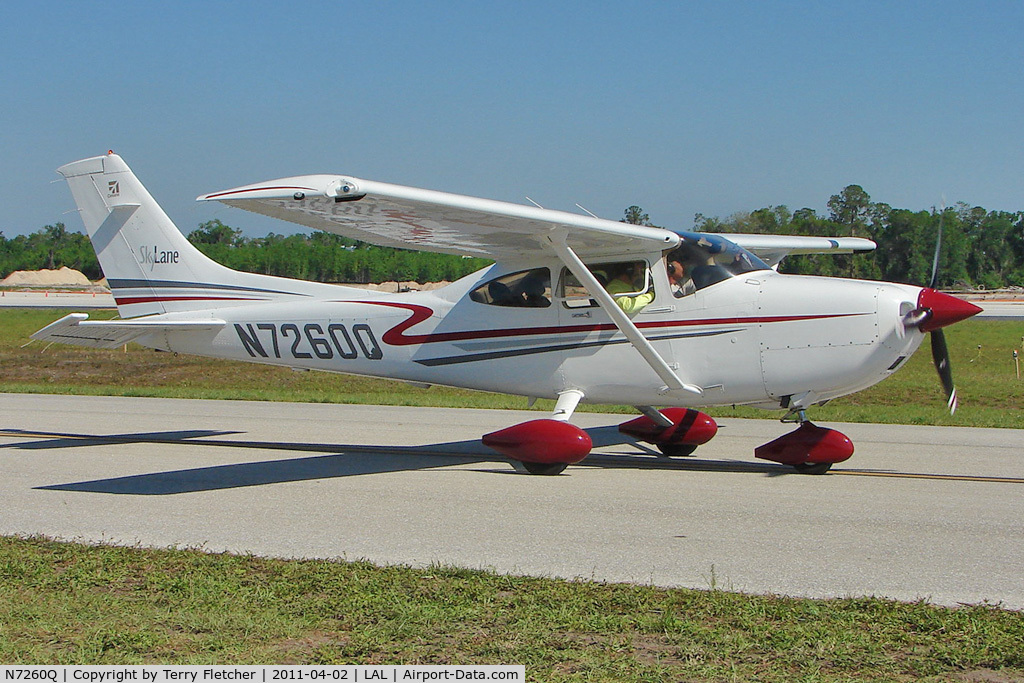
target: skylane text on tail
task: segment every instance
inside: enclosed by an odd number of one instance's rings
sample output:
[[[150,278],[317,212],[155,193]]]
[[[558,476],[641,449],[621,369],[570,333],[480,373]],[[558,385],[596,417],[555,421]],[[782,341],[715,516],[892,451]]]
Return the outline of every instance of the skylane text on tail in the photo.
[[[130,341],[155,349],[332,372],[365,375],[555,399],[553,415],[485,435],[482,441],[537,474],[555,474],[589,454],[591,438],[569,421],[580,402],[635,405],[643,415],[620,426],[621,432],[657,446],[666,456],[686,456],[713,437],[718,426],[699,407],[742,404],[783,411],[800,424],[797,430],[757,449],[755,455],[818,474],[853,454],[853,445],[843,434],[808,423],[804,412],[816,404],[869,387],[897,370],[929,334],[952,409],[956,402],[941,328],[979,312],[977,307],[924,286],[781,274],[773,268],[788,254],[864,252],[875,247],[866,239],[698,233],[632,225],[588,216],[336,175],[311,175],[272,180],[198,197],[380,245],[491,258],[496,263],[436,291],[393,294],[235,271],[212,261],[190,244],[118,155],[111,153],[61,166],[118,306],[120,321],[92,321],[84,314],[70,314],[32,335],[36,339],[112,349]]]

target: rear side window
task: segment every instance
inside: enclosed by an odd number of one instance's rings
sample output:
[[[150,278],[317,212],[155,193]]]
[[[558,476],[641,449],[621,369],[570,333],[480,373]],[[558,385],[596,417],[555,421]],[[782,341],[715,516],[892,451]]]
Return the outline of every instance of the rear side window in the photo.
[[[470,292],[470,299],[476,302],[489,305],[512,307],[537,308],[549,307],[551,303],[551,283],[550,270],[546,268],[538,268],[505,275],[487,282]]]

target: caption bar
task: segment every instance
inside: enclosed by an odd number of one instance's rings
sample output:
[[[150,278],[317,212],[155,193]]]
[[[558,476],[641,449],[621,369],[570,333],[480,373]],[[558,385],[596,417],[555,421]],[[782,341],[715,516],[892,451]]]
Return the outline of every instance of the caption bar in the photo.
[[[323,666],[307,665],[283,666],[262,665],[214,666],[106,665],[18,666],[0,665],[0,682],[14,681],[62,683],[225,683],[244,681],[255,683],[326,682],[368,683],[373,682],[406,682],[427,683],[441,681],[492,681],[525,682],[525,667],[521,665],[362,665]]]

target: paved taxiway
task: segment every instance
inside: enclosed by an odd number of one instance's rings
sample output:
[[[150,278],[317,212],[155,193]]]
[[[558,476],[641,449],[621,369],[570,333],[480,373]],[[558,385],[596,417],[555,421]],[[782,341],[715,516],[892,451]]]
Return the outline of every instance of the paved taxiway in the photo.
[[[0,532],[155,546],[185,546],[280,556],[367,558],[378,563],[444,563],[518,573],[815,596],[874,595],[948,603],[989,601],[1024,609],[1024,430],[836,424],[857,444],[854,457],[825,476],[795,476],[788,468],[753,460],[752,449],[791,428],[778,422],[722,419],[718,437],[690,458],[665,460],[620,439],[614,427],[624,416],[577,414],[573,421],[589,430],[598,447],[590,458],[555,478],[522,475],[478,443],[480,434],[538,416],[535,412],[0,394]]]

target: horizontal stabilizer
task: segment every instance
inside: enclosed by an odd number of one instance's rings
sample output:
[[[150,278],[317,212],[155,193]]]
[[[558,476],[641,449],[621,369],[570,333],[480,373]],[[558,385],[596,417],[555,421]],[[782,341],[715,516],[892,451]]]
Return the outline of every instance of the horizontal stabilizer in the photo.
[[[97,348],[117,348],[140,337],[154,333],[215,331],[227,324],[222,320],[172,320],[149,318],[110,321],[88,320],[88,314],[72,313],[54,322],[31,335],[31,339]]]

